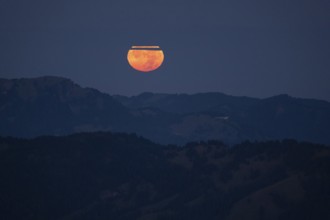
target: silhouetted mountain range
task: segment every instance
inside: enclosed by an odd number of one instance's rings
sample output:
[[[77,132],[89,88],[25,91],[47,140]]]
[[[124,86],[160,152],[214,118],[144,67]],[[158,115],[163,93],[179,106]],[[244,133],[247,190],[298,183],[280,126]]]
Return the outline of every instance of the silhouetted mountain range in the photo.
[[[134,132],[154,141],[167,144],[172,143],[181,144],[191,141],[217,139],[232,144],[238,143],[243,140],[262,140],[290,138],[320,143],[330,144],[330,102],[308,99],[293,98],[287,95],[280,95],[265,99],[231,96],[220,93],[205,93],[192,95],[180,94],[162,94],[144,93],[140,95],[131,97],[119,96],[111,96],[89,88],[83,88],[67,79],[56,77],[41,77],[29,79],[0,79],[0,135],[4,136],[31,137],[42,135],[61,135],[86,131],[107,131]]]
[[[0,138],[0,218],[4,220],[22,219],[27,220],[87,220],[91,219],[104,220],[169,220],[200,220],[205,219],[244,220],[276,220],[305,220],[309,219],[326,220],[330,219],[330,150],[325,146],[307,143],[300,143],[292,140],[245,143],[230,147],[218,141],[191,143],[183,147],[158,145],[136,135],[105,133],[99,132],[78,134],[62,137],[45,136],[29,140],[14,138]]]

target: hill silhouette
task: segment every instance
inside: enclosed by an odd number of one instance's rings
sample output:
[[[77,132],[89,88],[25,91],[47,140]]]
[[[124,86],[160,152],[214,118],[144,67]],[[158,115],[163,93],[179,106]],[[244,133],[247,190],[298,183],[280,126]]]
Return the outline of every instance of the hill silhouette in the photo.
[[[228,220],[253,219],[284,219],[293,220],[310,219],[327,220],[330,216],[330,150],[325,146],[291,140],[259,142],[244,142],[231,148],[219,141],[197,142],[188,144],[182,147],[171,145],[159,145],[133,134],[96,132],[98,133],[83,133],[60,137],[46,136],[33,139],[0,138],[0,219],[12,220],[17,219],[34,220],[39,219],[60,220],[111,219],[115,220],[132,219],[146,220],[159,219],[223,219]]]

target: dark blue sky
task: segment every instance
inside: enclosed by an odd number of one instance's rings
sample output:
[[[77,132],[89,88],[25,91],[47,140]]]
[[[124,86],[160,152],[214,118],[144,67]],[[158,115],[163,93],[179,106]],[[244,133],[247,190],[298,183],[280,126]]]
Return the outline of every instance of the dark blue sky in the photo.
[[[12,78],[51,75],[67,77],[84,86],[93,87],[112,94],[134,95],[146,91],[174,93],[191,93],[217,91],[233,95],[241,95],[257,97],[266,97],[283,93],[287,93],[293,96],[330,100],[330,0],[185,0],[116,0],[59,0],[55,1],[45,0],[0,0],[0,77]],[[163,66],[157,71],[150,73],[141,73],[134,70],[127,64],[126,55],[128,49],[133,45],[159,45],[164,50],[165,58]]]

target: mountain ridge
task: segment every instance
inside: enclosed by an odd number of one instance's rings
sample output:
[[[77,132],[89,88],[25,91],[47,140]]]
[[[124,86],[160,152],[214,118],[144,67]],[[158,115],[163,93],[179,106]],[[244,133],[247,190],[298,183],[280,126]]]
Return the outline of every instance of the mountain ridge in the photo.
[[[169,144],[182,144],[186,142],[213,139],[218,139],[230,144],[234,144],[244,140],[261,140],[290,138],[321,143],[330,143],[330,137],[326,134],[330,133],[330,102],[311,99],[294,98],[284,94],[262,99],[243,96],[238,97],[214,92],[191,94],[171,94],[143,93],[139,95],[128,97],[103,93],[91,88],[84,88],[76,84],[72,80],[60,77],[45,76],[37,78],[7,79],[0,79],[0,135],[30,137],[42,135],[61,135],[84,131],[100,131],[133,132],[160,143]]]

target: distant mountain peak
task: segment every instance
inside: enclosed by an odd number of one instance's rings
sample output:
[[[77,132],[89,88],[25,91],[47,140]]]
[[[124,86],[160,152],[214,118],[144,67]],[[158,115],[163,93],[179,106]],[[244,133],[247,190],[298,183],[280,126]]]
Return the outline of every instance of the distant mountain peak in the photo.
[[[70,79],[64,77],[54,76],[39,76],[41,77],[27,78],[18,78],[12,79],[0,78],[0,84],[1,82],[10,81],[29,82],[39,83],[40,82],[53,84],[63,82],[68,82],[72,83],[74,82]]]

